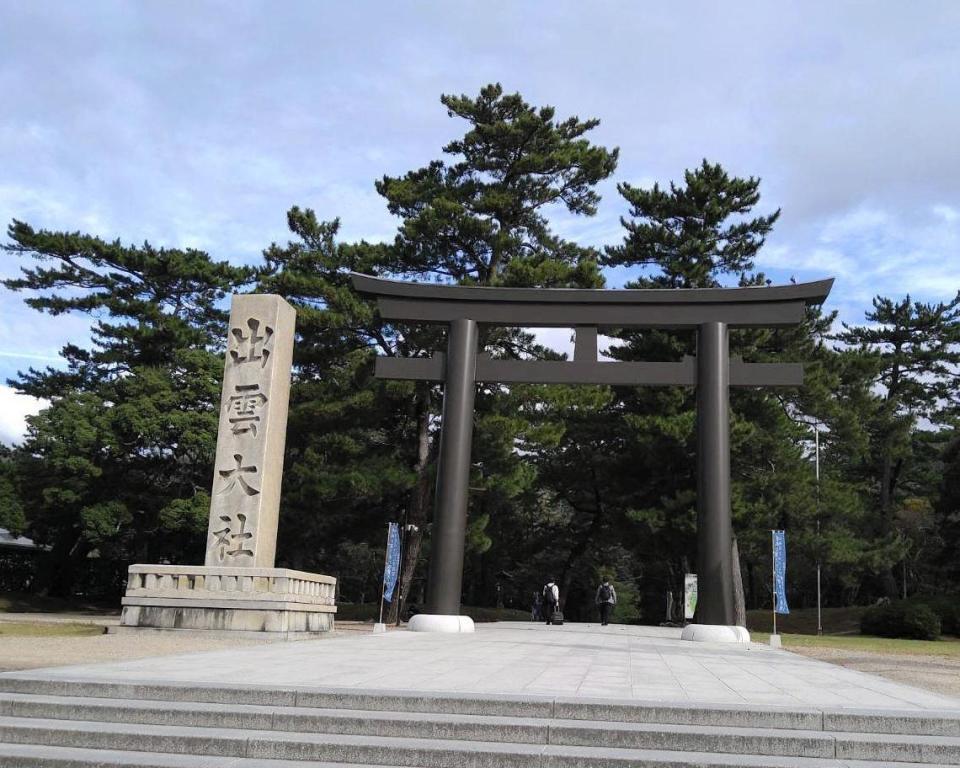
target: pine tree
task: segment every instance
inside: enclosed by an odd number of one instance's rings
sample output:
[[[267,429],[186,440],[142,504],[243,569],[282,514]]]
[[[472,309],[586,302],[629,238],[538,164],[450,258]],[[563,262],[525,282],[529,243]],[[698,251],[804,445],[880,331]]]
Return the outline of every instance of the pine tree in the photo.
[[[753,267],[754,257],[780,213],[750,218],[759,200],[759,179],[731,177],[720,165],[703,161],[699,167],[684,172],[684,183],[642,189],[622,182],[617,188],[630,206],[629,216],[620,220],[626,231],[622,244],[606,248],[601,263],[605,266],[631,269],[638,276],[626,286],[630,288],[696,288],[717,286],[722,276],[732,273],[742,275]],[[644,559],[650,561],[644,601],[659,607],[664,591],[680,592],[684,572],[690,570],[695,550],[696,490],[695,394],[692,390],[650,388],[618,389],[623,418],[608,427],[618,432],[635,469],[628,479],[614,476],[609,481],[623,487],[633,521],[647,530],[640,545]],[[617,332],[618,343],[607,352],[616,360],[678,361],[695,353],[694,335],[652,330]],[[749,542],[740,552],[750,553]]]
[[[903,532],[903,517],[916,518],[915,510],[936,502],[923,455],[930,441],[919,440],[916,431],[922,422],[924,429],[936,429],[952,422],[960,404],[957,369],[960,362],[960,297],[959,293],[951,302],[918,303],[907,296],[898,301],[878,296],[873,299],[873,310],[866,313],[867,326],[844,325],[844,331],[835,336],[850,352],[872,362],[873,406],[864,420],[870,441],[870,452],[858,466],[860,477],[869,484],[874,534],[892,542],[887,557],[877,562],[876,572],[882,575],[882,590],[890,597],[899,594],[897,575],[888,568],[909,556],[911,534]]]
[[[39,230],[15,220],[9,228],[8,254],[41,262],[41,266],[21,266],[21,276],[3,281],[7,289],[29,292],[24,303],[49,315],[80,311],[94,318],[91,344],[70,343],[62,351],[67,369],[28,370],[10,382],[18,391],[50,400],[50,406],[28,420],[28,435],[15,460],[30,536],[52,548],[52,572],[43,575],[47,590],[66,595],[74,585],[74,570],[93,551],[114,568],[116,582],[103,587],[116,590],[129,561],[195,562],[202,550],[215,441],[226,317],[222,305],[227,294],[250,280],[251,270],[213,261],[201,251],[128,246],[87,235]]]
[[[844,325],[844,331],[836,336],[839,341],[865,355],[876,357],[877,367],[874,381],[881,404],[872,422],[874,450],[874,477],[878,510],[885,525],[889,524],[898,489],[908,471],[911,451],[910,436],[920,419],[934,426],[946,423],[953,417],[960,402],[957,367],[960,362],[960,292],[951,302],[930,304],[913,301],[909,295],[900,301],[878,296],[873,301],[873,311],[866,313],[867,326]]]
[[[504,94],[501,84],[485,86],[476,98],[447,95],[440,97],[450,116],[467,121],[468,131],[442,148],[452,161],[437,160],[402,177],[385,177],[376,184],[391,213],[402,218],[396,242],[398,260],[406,274],[485,285],[592,286],[599,284],[594,253],[562,240],[552,233],[545,214],[550,205],[560,206],[577,215],[594,216],[599,198],[594,186],[615,172],[619,151],[592,145],[585,136],[600,123],[595,119],[582,121],[574,116],[558,122],[554,107],[533,108],[518,94]]]
[[[718,278],[726,274],[742,274],[752,270],[754,258],[780,215],[779,210],[765,216],[748,218],[760,199],[758,178],[731,178],[720,165],[704,160],[699,168],[685,171],[683,186],[671,182],[667,191],[656,184],[650,189],[641,189],[622,182],[617,189],[630,205],[630,218],[620,219],[627,232],[623,245],[607,248],[603,266],[651,267],[655,270],[652,278],[640,282],[651,287],[689,288],[718,286]]]
[[[18,536],[26,529],[26,520],[24,508],[17,485],[18,481],[15,465],[12,460],[12,451],[6,446],[0,444],[0,527],[5,528],[12,536]]]
[[[586,137],[600,122],[573,117],[557,121],[554,107],[533,108],[518,94],[506,94],[498,83],[484,87],[476,98],[446,95],[440,98],[449,115],[467,121],[467,133],[442,148],[452,161],[437,160],[400,178],[385,177],[376,185],[392,213],[403,218],[394,246],[406,273],[477,285],[596,287],[602,285],[595,252],[559,238],[550,229],[545,210],[560,205],[572,214],[594,216],[599,198],[594,186],[614,172],[619,152],[592,145]],[[508,409],[508,396],[501,387],[499,395],[478,397],[475,454],[478,476],[472,481],[471,528],[481,527],[502,532],[500,517],[509,516],[523,487],[516,479],[532,480],[514,449],[515,440],[522,439],[525,428]],[[545,355],[528,333],[503,329],[485,332],[481,344],[496,356]],[[419,553],[416,542],[408,548],[403,570],[404,581],[411,579]],[[410,508],[409,520],[422,529],[426,523],[426,503]],[[482,564],[467,582],[489,584],[488,572]],[[437,410],[434,401],[421,417],[425,421]],[[486,547],[487,536],[476,538]],[[511,431],[499,428],[512,423]]]
[[[266,267],[259,279],[259,290],[282,295],[297,308],[297,339],[295,348],[278,553],[286,565],[301,569],[350,574],[340,587],[346,601],[373,596],[366,579],[347,561],[346,552],[380,552],[379,562],[382,567],[386,521],[398,519],[405,498],[416,492],[417,414],[423,406],[410,382],[382,382],[372,378],[375,356],[416,356],[440,341],[438,332],[431,329],[399,329],[381,322],[372,305],[353,291],[348,272],[380,273],[394,266],[391,246],[338,242],[339,221],[319,221],[313,211],[294,208],[287,215],[293,239],[284,246],[272,245],[264,252]]]

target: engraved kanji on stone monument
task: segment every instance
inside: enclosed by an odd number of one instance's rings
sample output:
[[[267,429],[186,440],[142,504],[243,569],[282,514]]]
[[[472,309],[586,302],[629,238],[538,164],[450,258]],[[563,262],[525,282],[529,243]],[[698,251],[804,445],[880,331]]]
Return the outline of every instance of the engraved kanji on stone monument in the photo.
[[[244,329],[240,327],[231,327],[231,332],[237,344],[228,352],[235,363],[243,363],[261,361],[261,367],[265,367],[271,351],[266,348],[269,343],[274,332],[273,328],[255,317],[249,317],[246,322],[248,330],[248,335],[244,335]],[[262,325],[263,335],[258,335]]]
[[[257,436],[257,430],[260,420],[260,411],[267,402],[267,398],[260,390],[259,384],[251,384],[249,385],[236,385],[234,394],[230,396],[228,406],[228,420],[232,427],[233,435],[239,435],[249,432],[253,438]]]
[[[234,457],[236,464],[233,468],[217,470],[223,482],[218,494],[227,494],[239,485],[242,492],[249,496],[259,494],[259,489],[255,488],[244,479],[243,474],[250,473],[256,474],[258,469],[256,466],[243,466],[243,458],[241,454],[235,454]]]
[[[205,564],[211,566],[270,567],[274,565],[294,334],[295,310],[279,296],[251,294],[233,297],[226,355]]]

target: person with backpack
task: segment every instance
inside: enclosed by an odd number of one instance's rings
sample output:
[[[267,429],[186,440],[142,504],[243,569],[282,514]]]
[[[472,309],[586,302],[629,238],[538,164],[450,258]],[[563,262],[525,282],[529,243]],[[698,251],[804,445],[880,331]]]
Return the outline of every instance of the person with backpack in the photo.
[[[547,626],[553,623],[554,614],[559,611],[559,588],[552,579],[549,579],[543,590],[543,610]]]
[[[616,603],[617,599],[615,590],[608,578],[604,578],[597,590],[595,598],[595,602],[599,609],[601,623],[602,627],[608,625],[611,612],[613,607]]]

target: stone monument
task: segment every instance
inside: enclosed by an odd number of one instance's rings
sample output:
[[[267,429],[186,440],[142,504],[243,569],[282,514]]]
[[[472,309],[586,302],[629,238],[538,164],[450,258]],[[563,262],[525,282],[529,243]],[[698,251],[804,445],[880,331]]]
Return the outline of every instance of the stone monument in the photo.
[[[253,294],[233,297],[230,318],[204,566],[130,565],[126,595],[122,601],[121,627],[299,633],[323,632],[333,629],[335,582],[333,577],[274,567],[294,336],[295,310],[279,296]]]

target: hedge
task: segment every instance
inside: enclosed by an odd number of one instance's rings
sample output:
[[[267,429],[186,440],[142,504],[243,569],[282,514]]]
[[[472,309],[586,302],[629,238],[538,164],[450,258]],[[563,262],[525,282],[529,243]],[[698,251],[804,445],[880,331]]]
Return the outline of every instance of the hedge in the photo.
[[[861,619],[861,634],[892,638],[905,638],[925,640],[937,640],[941,631],[941,621],[935,612],[927,605],[902,601],[898,601],[871,607],[865,611]]]

